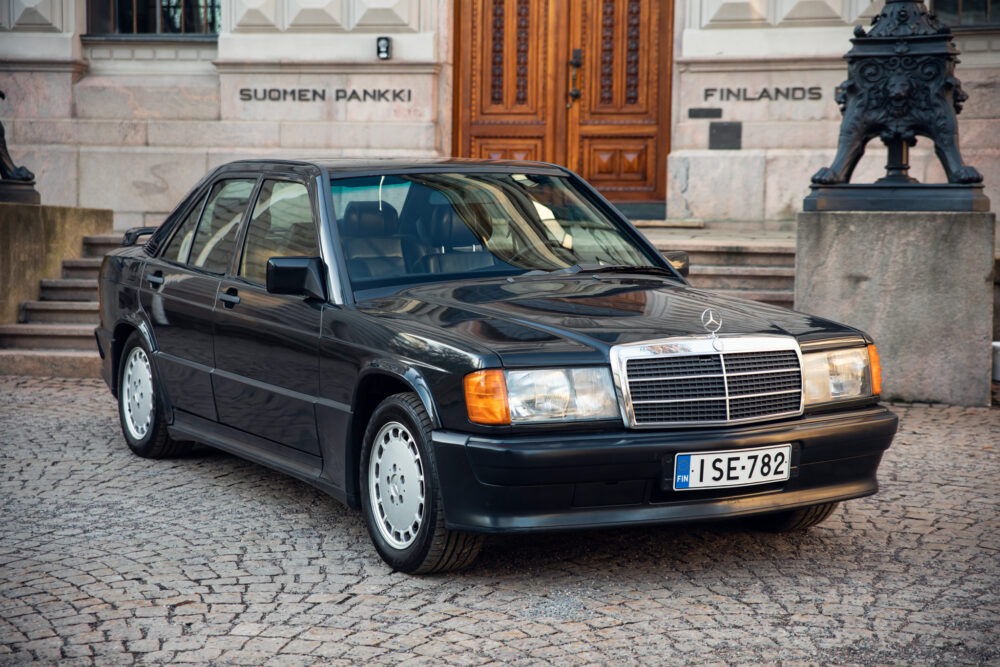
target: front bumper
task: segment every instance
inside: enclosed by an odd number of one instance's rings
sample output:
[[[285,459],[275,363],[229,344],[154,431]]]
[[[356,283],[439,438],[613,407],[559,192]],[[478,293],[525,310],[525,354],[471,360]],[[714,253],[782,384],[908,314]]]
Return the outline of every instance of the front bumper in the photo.
[[[896,431],[898,420],[888,409],[876,407],[804,417],[779,422],[710,429],[646,431],[498,438],[435,430],[433,439],[448,528],[496,533],[698,521],[758,514],[871,495],[877,491],[876,470]],[[747,448],[792,443],[791,479],[771,485],[710,490],[672,491],[671,483],[675,453]]]

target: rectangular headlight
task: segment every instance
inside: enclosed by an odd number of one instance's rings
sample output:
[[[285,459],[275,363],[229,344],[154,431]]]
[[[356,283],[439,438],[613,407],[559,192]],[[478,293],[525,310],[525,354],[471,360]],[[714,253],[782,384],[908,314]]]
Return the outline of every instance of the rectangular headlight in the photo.
[[[567,369],[497,370],[478,371],[465,377],[466,400],[470,421],[493,424],[615,419],[621,416],[609,368],[571,368]]]
[[[851,348],[803,354],[803,359],[805,386],[805,402],[806,406],[842,400],[872,396],[872,374],[870,366],[870,354],[868,348]]]

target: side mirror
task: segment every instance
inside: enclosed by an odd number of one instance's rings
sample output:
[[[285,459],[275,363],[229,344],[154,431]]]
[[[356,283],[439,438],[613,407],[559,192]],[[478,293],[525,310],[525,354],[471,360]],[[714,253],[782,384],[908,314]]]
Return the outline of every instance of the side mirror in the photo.
[[[272,257],[267,261],[266,276],[266,288],[268,293],[302,296],[325,300],[325,292],[324,267],[320,257]]]
[[[124,234],[121,243],[122,248],[135,245],[139,237],[154,233],[159,228],[155,227],[134,227],[127,230]]]
[[[688,278],[690,266],[688,253],[684,251],[666,251],[662,253],[664,257],[672,266],[676,270],[684,277]]]

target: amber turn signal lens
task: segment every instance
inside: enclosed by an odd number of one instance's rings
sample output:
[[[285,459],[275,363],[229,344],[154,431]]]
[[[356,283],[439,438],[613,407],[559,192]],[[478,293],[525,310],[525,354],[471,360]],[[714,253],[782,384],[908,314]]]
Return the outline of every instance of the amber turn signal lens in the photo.
[[[492,369],[471,373],[464,378],[465,398],[469,420],[474,423],[496,425],[505,425],[510,424],[510,416],[504,372],[498,369]]]
[[[876,345],[870,344],[868,348],[872,385],[872,391],[873,395],[880,395],[882,379],[880,360]]]

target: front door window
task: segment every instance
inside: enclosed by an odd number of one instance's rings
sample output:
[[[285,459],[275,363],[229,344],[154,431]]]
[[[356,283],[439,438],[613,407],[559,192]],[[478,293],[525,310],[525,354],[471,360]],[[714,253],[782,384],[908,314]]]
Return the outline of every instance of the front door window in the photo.
[[[319,255],[311,204],[306,186],[300,183],[268,180],[262,185],[247,233],[245,245],[237,275],[265,285],[267,260],[272,257],[311,257]]]

